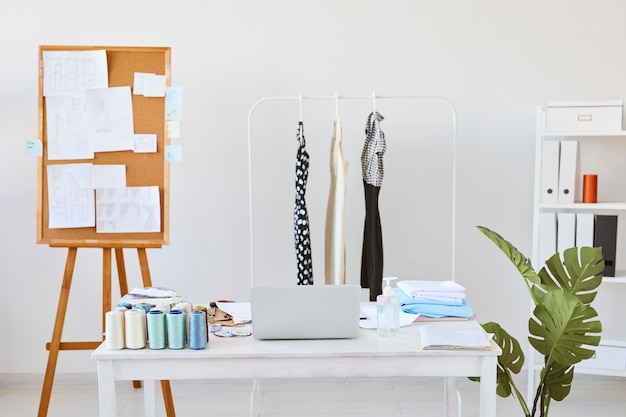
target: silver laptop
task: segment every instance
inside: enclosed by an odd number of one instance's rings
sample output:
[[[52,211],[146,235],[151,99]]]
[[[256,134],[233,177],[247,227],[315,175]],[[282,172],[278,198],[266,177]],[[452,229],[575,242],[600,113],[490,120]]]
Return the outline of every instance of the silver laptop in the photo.
[[[251,293],[252,332],[256,339],[332,339],[357,337],[359,326],[361,289],[359,285],[294,285],[285,286],[252,286]]]

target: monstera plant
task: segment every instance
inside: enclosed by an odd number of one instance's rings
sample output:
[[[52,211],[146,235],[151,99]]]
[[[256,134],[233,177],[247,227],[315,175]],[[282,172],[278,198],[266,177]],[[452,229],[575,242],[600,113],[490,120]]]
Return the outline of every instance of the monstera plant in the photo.
[[[515,385],[512,375],[520,372],[524,363],[524,356],[519,342],[498,324],[493,322],[483,324],[483,328],[489,333],[494,335],[494,340],[503,351],[498,359],[497,382],[497,394],[504,398],[513,394],[518,400],[526,417],[547,417],[552,400],[560,401],[566,398],[570,392],[574,374],[574,366],[581,361],[592,357],[600,341],[601,322],[596,319],[598,314],[591,304],[601,283],[604,264],[601,248],[584,247],[567,249],[562,254],[556,253],[546,261],[546,265],[537,274],[529,260],[510,243],[494,231],[478,225],[479,230],[499,247],[515,266],[523,278],[535,307],[529,322],[529,343],[543,358],[542,366],[534,399],[530,408]],[[528,372],[534,372],[534,364],[530,364]]]

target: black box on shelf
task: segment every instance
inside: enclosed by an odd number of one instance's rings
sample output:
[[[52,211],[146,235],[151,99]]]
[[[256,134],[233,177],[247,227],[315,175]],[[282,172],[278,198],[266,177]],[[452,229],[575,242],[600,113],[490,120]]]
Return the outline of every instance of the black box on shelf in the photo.
[[[618,215],[604,215],[596,214],[595,218],[594,247],[602,247],[602,252],[605,263],[605,267],[603,276],[614,277],[616,270],[616,265],[615,261],[616,255],[617,229],[617,225]]]

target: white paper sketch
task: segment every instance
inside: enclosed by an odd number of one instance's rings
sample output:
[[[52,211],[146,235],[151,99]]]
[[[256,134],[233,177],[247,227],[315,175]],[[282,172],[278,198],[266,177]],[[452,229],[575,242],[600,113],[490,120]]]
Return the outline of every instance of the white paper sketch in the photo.
[[[151,77],[155,75],[154,73],[148,73],[136,72],[134,73],[133,82],[133,95],[144,95],[144,90],[145,82],[146,78]]]
[[[166,79],[165,75],[154,75],[149,77],[144,80],[144,97],[165,97]]]
[[[47,180],[48,190],[49,228],[67,228],[90,227],[95,226],[95,211],[94,192],[90,186],[91,164],[55,164],[47,166]]]
[[[89,141],[87,135],[87,113],[85,95],[78,96],[50,96],[45,98],[46,109],[47,136],[46,138],[47,142],[48,160],[94,159],[94,154],[90,149]]]
[[[43,51],[42,55],[43,61],[43,95],[47,97],[54,96],[83,95],[86,89],[93,88],[108,88],[108,74],[106,50],[87,50],[85,51]]]
[[[134,135],[132,101],[130,87],[123,86],[103,89],[87,89],[88,134],[91,150],[95,152],[103,152],[132,150],[134,146]]]
[[[126,166],[119,164],[115,165],[105,164],[94,164],[91,169],[90,185],[92,189],[103,188],[121,188],[126,187]]]
[[[157,134],[134,134],[134,153],[157,153]]]
[[[96,233],[103,233],[160,232],[160,198],[158,186],[146,186],[142,187],[110,188],[96,188]]]

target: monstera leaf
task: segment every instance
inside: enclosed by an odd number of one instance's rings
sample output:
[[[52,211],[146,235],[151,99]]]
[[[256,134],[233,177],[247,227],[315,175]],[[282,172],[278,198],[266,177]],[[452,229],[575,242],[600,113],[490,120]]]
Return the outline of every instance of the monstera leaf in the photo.
[[[598,316],[595,309],[582,303],[576,296],[566,293],[559,288],[546,293],[542,300],[542,304],[537,305],[533,313],[537,320],[531,318],[529,321],[530,343],[537,351],[548,358],[546,365],[550,366],[554,362],[567,366],[573,365],[594,355],[594,351],[583,347],[583,345],[598,346],[601,337],[593,334],[599,334],[602,329],[600,321],[592,319]]]
[[[558,253],[549,258],[546,262],[546,267],[542,268],[539,274],[542,286],[547,289],[561,288],[567,294],[575,295],[583,304],[588,305],[594,300],[597,293],[596,290],[602,281],[602,273],[604,269],[604,261],[601,248],[582,247],[579,252],[578,248],[569,248],[563,252],[563,262]]]
[[[543,379],[547,373],[548,377],[544,387],[546,390],[545,397],[553,399],[557,401],[561,401],[569,395],[574,375],[574,366],[561,365],[561,364],[554,362],[550,366],[543,369],[541,376]]]
[[[482,324],[483,329],[489,334],[493,334],[493,340],[502,349],[502,354],[498,357],[497,376],[497,384],[496,391],[499,396],[504,397],[508,397],[515,388],[511,375],[511,373],[518,374],[522,369],[524,362],[524,356],[523,351],[518,341],[502,328],[498,323],[492,322]]]
[[[509,242],[497,233],[483,226],[477,226],[478,229],[494,243],[496,244],[515,266],[525,280],[529,290],[534,285],[541,285],[541,280],[539,276],[532,267],[530,260]]]

